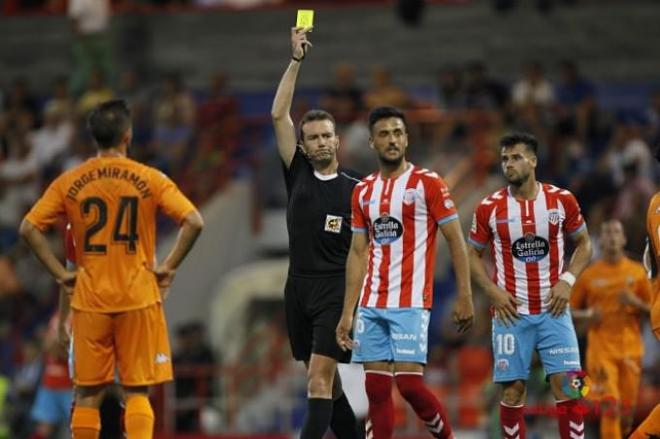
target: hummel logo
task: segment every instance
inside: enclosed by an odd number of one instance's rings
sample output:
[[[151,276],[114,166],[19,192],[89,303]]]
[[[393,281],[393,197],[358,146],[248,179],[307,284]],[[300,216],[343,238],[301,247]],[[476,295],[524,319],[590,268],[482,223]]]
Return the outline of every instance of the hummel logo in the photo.
[[[520,435],[518,434],[519,430],[519,425],[518,423],[511,427],[503,426],[505,434],[505,438],[508,439],[520,439]]]
[[[576,423],[572,421],[569,421],[570,435],[571,439],[584,439],[584,423]]]
[[[170,360],[168,356],[166,354],[162,353],[157,353],[155,359],[155,363],[157,364],[161,364],[168,363]]]

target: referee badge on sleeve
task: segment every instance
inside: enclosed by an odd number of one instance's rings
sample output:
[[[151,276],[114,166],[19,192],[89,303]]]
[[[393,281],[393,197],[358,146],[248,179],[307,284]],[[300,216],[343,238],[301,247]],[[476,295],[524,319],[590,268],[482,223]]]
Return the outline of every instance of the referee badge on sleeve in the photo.
[[[341,227],[343,219],[341,216],[337,216],[328,214],[327,213],[325,221],[325,226],[324,230],[327,232],[334,233],[338,234],[341,233]]]

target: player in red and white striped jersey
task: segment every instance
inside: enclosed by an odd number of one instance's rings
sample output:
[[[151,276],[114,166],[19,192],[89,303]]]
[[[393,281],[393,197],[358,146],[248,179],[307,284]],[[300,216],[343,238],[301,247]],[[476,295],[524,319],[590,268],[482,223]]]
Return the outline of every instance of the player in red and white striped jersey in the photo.
[[[344,349],[352,349],[353,361],[362,363],[366,373],[366,390],[369,402],[369,416],[366,435],[371,439],[390,439],[393,431],[393,403],[391,397],[392,382],[396,381],[400,392],[436,439],[452,438],[453,434],[443,407],[422,381],[427,351],[429,318],[433,295],[432,288],[436,249],[436,236],[439,229],[447,240],[456,273],[458,291],[453,319],[461,332],[472,326],[473,312],[466,247],[455,207],[445,183],[437,174],[415,166],[404,159],[408,143],[405,117],[400,110],[390,107],[381,107],[373,110],[369,117],[371,147],[377,152],[380,171],[364,179],[354,188],[352,200],[352,239],[346,267],[346,291],[342,317],[337,327],[337,342]],[[359,295],[361,297],[355,320],[355,340],[349,339]]]
[[[547,311],[549,305],[547,299],[552,286],[556,284],[563,270],[565,251],[565,235],[574,236],[585,230],[586,226],[575,197],[568,191],[549,184],[538,183],[536,199],[527,200],[516,200],[509,186],[499,190],[482,201],[477,208],[468,240],[474,247],[483,249],[490,243],[495,262],[495,273],[493,277],[498,287],[512,293],[521,304],[516,307],[520,314],[537,314]]]
[[[371,233],[372,244],[369,248],[369,264],[364,286],[361,293],[360,306],[382,308],[402,308],[411,307],[431,309],[433,295],[432,290],[436,251],[436,239],[438,227],[459,218],[445,182],[434,172],[409,164],[409,168],[396,179],[382,179],[379,172],[366,177],[354,190],[352,204],[354,232]]]
[[[502,384],[504,390],[500,413],[503,437],[507,439],[525,438],[524,409],[525,382],[528,378],[533,351],[538,351],[551,385],[557,404],[560,434],[562,439],[577,439],[585,437],[581,408],[576,401],[581,395],[580,388],[574,388],[575,378],[582,377],[577,340],[567,305],[575,279],[589,263],[592,253],[590,239],[576,199],[569,191],[536,181],[535,173],[538,142],[533,136],[525,134],[510,134],[501,139],[501,166],[509,185],[483,200],[476,210],[468,241],[472,275],[474,281],[483,289],[493,302],[493,325],[494,381]],[[495,261],[495,272],[491,281],[480,258],[489,244]],[[567,270],[563,271],[565,252],[565,239],[571,237],[576,246]]]

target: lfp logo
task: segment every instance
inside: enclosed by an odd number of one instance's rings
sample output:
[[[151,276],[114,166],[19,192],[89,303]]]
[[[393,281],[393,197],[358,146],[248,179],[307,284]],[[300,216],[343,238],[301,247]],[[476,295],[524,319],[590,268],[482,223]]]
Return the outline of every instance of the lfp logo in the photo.
[[[562,383],[562,392],[572,399],[584,397],[589,393],[590,387],[590,381],[586,373],[580,370],[576,370],[572,371],[568,371]]]

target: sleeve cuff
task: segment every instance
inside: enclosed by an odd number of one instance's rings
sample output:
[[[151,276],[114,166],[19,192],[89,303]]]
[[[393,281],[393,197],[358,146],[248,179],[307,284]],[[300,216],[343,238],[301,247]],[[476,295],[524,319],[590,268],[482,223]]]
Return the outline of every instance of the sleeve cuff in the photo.
[[[458,219],[458,215],[459,214],[455,213],[440,219],[436,221],[437,225],[442,225],[447,223]]]
[[[475,240],[470,237],[468,237],[467,242],[474,247],[481,249],[485,249],[487,246],[487,244],[483,244]]]
[[[570,237],[572,237],[584,230],[586,229],[586,223],[583,222],[581,226],[579,226],[576,230],[569,232],[568,233]]]
[[[352,232],[357,233],[366,233],[367,231],[367,229],[365,228],[355,227],[351,227]]]

